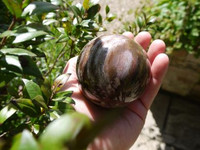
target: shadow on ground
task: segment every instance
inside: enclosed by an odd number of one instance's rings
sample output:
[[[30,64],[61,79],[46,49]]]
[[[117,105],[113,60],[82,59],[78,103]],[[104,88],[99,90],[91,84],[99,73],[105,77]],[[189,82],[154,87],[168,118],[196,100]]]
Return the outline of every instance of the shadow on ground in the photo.
[[[161,142],[165,143],[165,150],[200,150],[200,104],[188,98],[182,97],[167,92],[161,91],[160,92],[156,98],[151,108],[151,111],[155,120],[156,124],[160,131],[161,135]]]
[[[180,97],[180,96],[163,91],[160,91],[155,99],[149,112],[147,116],[146,122],[141,133],[139,137],[135,143],[129,150],[200,150],[200,104],[188,98]]]

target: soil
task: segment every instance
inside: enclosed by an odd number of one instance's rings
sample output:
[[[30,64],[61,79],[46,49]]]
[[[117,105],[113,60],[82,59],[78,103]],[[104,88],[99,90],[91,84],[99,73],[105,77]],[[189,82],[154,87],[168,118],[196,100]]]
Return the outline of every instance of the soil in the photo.
[[[101,6],[101,11],[99,12],[103,15],[101,16],[105,16],[105,9],[107,5],[110,7],[110,13],[117,16],[115,20],[111,22],[106,24],[107,32],[108,33],[119,33],[123,26],[123,23],[129,21],[131,21],[130,22],[134,20],[134,10],[141,6],[141,0],[100,0],[99,2]]]

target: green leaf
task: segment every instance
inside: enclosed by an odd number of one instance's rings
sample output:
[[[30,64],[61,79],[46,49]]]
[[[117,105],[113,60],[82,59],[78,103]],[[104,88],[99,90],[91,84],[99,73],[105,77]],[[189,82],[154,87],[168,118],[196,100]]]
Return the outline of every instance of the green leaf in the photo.
[[[60,118],[60,114],[57,110],[53,110],[53,112],[51,109],[50,114],[50,120],[52,121],[56,119]]]
[[[72,113],[77,111],[75,109],[74,106],[67,104],[66,106],[65,113]]]
[[[71,97],[71,96],[73,93],[73,91],[60,91],[56,93],[53,98],[66,97]]]
[[[63,1],[61,0],[50,0],[51,3],[55,5],[63,5]]]
[[[0,88],[4,86],[9,82],[15,77],[17,76],[17,75],[7,70],[0,70],[0,78],[1,76],[0,81]]]
[[[94,5],[88,9],[87,14],[87,19],[93,19],[95,15],[99,12],[101,7],[99,6],[101,5],[97,4],[95,5]]]
[[[30,0],[23,0],[22,5],[23,10],[26,6],[28,6],[28,5],[30,2]]]
[[[4,3],[8,9],[11,13],[13,15],[17,18],[19,18],[21,16],[22,12],[22,2],[19,0],[3,0]]]
[[[191,32],[191,35],[195,37],[199,37],[200,31],[199,29],[195,28],[193,28]]]
[[[39,85],[32,81],[31,80],[23,79],[23,81],[25,85],[26,91],[28,92],[30,99],[34,99],[38,96],[42,96],[42,93],[40,88]]]
[[[60,115],[67,113],[69,109],[69,106],[74,107],[70,105],[66,102],[60,101],[54,101],[54,107],[53,105],[52,109],[57,111]]]
[[[105,10],[106,12],[106,16],[110,11],[110,9],[108,5],[107,4]]]
[[[83,3],[83,8],[86,10],[88,10],[90,6],[90,0],[84,0]]]
[[[69,41],[69,39],[68,35],[62,34],[57,38],[56,43],[60,43],[64,42]],[[72,30],[68,31],[71,32],[71,31]]]
[[[68,104],[74,104],[75,106],[75,101],[70,97],[65,97],[64,101],[62,101]]]
[[[8,65],[12,65],[17,67],[21,69],[19,70],[22,70],[21,65],[17,56],[6,55],[5,58],[6,61]]]
[[[40,36],[46,35],[49,33],[42,31],[31,31],[33,32],[21,33],[23,34],[18,34],[13,42],[14,43],[19,43],[27,41]]]
[[[26,29],[27,29],[28,32],[32,32],[33,30],[33,32],[38,31],[50,32],[49,28],[47,28],[49,27],[39,22],[34,22],[29,24],[23,27]]]
[[[32,100],[38,103],[38,105],[42,107],[47,110],[48,108],[43,97],[40,95],[38,95]]]
[[[0,125],[3,123],[16,112],[16,108],[15,110],[11,105],[8,105],[4,107],[0,112]]]
[[[8,31],[3,32],[0,36],[0,38],[12,36],[14,36],[16,31],[6,30]]]
[[[155,23],[156,23],[157,19],[157,18],[153,16],[151,17],[150,17],[147,23],[147,25],[151,25]]]
[[[100,27],[99,26],[96,22],[92,21],[89,20],[91,19],[87,20],[86,20],[81,23],[85,26],[83,26],[85,30],[92,32],[96,32],[99,31]]]
[[[45,131],[39,139],[42,146],[43,150],[59,150],[64,148],[64,145],[67,145],[74,144],[76,137],[85,129],[89,129],[91,126],[91,122],[88,117],[82,114],[78,113],[74,112],[76,113],[66,114],[62,116],[58,119],[48,125],[46,129],[46,133]]]
[[[71,95],[74,93],[71,91],[60,91],[62,92],[57,92],[54,96],[52,100],[55,101],[59,101],[64,102],[68,104],[75,104],[75,102],[71,97]]]
[[[32,49],[31,51],[36,55],[38,56],[36,57],[42,57],[46,58],[45,52],[40,50],[41,49]]]
[[[65,84],[69,78],[71,74],[72,73],[66,73],[64,74],[63,74],[59,76],[54,80],[53,87],[52,87],[54,92],[56,92],[60,90]]]
[[[84,20],[79,24],[83,27],[89,27],[90,24],[94,22],[91,21],[91,19],[86,19],[88,20]]]
[[[43,78],[41,73],[39,69],[31,57],[27,56],[19,56],[19,58],[21,65],[23,69],[23,73],[25,74],[34,76],[39,78]]]
[[[107,21],[109,22],[113,21],[116,17],[116,15],[110,14],[108,14],[108,16],[106,18]]]
[[[73,5],[74,6],[69,6],[71,9],[76,18],[81,17],[82,17],[81,11],[77,6]]]
[[[45,25],[49,25],[53,23],[57,23],[58,21],[54,19],[46,19],[44,20],[43,21],[44,26]]]
[[[12,146],[10,150],[39,150],[39,148],[40,150],[39,145],[36,141],[33,136],[30,132],[31,131],[25,130],[23,132],[19,134],[14,137],[14,142],[13,140]]]
[[[92,35],[87,35],[83,37],[88,40],[91,40],[95,37]]]
[[[42,2],[36,1],[34,2],[33,2],[27,6],[24,10],[22,14],[23,17],[27,15],[27,14],[32,15],[39,15],[45,13],[51,12],[57,10],[59,7],[50,3],[46,2]]]
[[[31,99],[19,98],[20,99],[15,99],[11,100],[11,103],[21,111],[28,115],[32,117],[37,117],[41,112],[41,110],[39,106],[34,104],[32,100]]]
[[[52,93],[50,80],[47,78],[46,77],[41,85],[41,90],[46,100],[47,105],[49,101],[49,99]]]
[[[99,13],[98,18],[99,25],[100,23],[102,26],[103,21],[102,17]]]
[[[18,56],[27,55],[33,57],[37,56],[33,53],[27,50],[19,48],[3,48],[5,49],[1,49],[1,52],[5,54],[17,55]]]
[[[142,17],[137,17],[137,24],[141,30],[144,24],[144,19],[143,21]]]
[[[176,42],[174,46],[174,48],[179,49],[182,47],[183,43],[179,42]]]
[[[5,61],[7,64],[6,68],[10,70],[18,73],[22,73],[22,69],[23,70],[18,57],[17,56],[7,55],[5,57]]]
[[[35,124],[31,127],[33,128],[33,132],[34,134],[38,134],[40,131],[40,124]]]

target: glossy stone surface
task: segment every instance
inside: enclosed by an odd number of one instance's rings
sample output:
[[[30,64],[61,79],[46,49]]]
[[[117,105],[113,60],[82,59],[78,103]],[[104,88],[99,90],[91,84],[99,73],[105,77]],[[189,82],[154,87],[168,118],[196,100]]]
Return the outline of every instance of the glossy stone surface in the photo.
[[[77,75],[80,85],[81,90],[86,97],[93,102],[104,107],[115,107],[122,106],[133,101],[139,97],[143,92],[151,77],[150,70],[150,64],[147,58],[146,54],[140,45],[138,45],[135,41],[128,38],[122,35],[108,35],[104,36],[101,36],[91,41],[83,48],[82,52],[79,57],[77,63]]]

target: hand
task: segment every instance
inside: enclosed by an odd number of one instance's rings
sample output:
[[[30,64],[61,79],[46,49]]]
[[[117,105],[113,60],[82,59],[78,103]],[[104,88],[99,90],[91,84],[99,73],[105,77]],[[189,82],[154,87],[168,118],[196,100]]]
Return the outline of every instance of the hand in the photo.
[[[147,52],[148,57],[151,64],[151,69],[152,77],[150,82],[142,96],[128,105],[123,113],[118,120],[107,128],[89,145],[88,149],[101,150],[124,150],[129,148],[132,146],[139,135],[144,124],[147,113],[153,101],[159,90],[161,83],[166,72],[168,67],[169,62],[168,55],[164,54],[165,50],[165,44],[162,40],[157,40],[153,41],[150,46],[151,39],[151,35],[147,32],[141,32],[135,37],[135,41],[139,43],[145,50],[149,47],[149,49]],[[72,97],[75,101],[75,107],[76,111],[86,114],[90,118],[95,121],[104,116],[105,109],[95,105],[89,101],[82,95],[80,90],[78,84],[76,73],[76,65],[77,57],[73,57],[75,58],[70,59],[67,64],[64,70],[64,73],[70,73],[72,74],[67,82],[62,89],[73,91]],[[134,38],[132,33],[128,32],[125,32],[124,35],[130,38]]]

